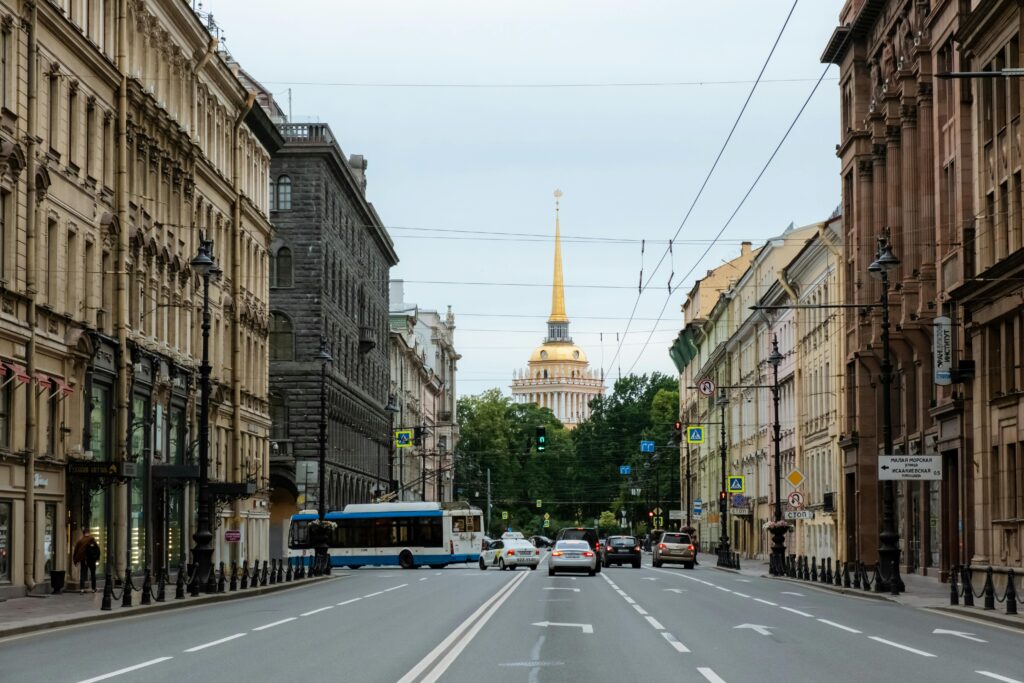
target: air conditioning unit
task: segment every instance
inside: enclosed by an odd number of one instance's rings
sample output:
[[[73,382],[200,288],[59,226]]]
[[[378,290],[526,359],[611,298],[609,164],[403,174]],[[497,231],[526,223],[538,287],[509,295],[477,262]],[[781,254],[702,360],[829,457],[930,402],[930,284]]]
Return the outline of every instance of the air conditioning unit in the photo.
[[[823,494],[823,512],[835,512],[835,492],[827,492]]]

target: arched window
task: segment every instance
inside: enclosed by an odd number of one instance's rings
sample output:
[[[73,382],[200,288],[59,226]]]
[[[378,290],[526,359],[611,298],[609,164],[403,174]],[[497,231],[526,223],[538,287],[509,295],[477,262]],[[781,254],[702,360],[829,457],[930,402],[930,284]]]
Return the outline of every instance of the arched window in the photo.
[[[293,272],[292,253],[289,247],[281,246],[277,251],[271,262],[271,284],[275,287],[291,287],[293,284]]]
[[[280,211],[290,210],[292,201],[292,182],[289,176],[285,175],[281,175],[277,181],[277,194],[276,209]]]
[[[277,392],[271,392],[269,396],[269,402],[271,425],[271,439],[284,439],[288,438],[288,409],[283,395]]]
[[[294,360],[294,339],[292,322],[283,314],[279,312],[272,312],[270,319],[269,330],[270,352],[270,360]]]

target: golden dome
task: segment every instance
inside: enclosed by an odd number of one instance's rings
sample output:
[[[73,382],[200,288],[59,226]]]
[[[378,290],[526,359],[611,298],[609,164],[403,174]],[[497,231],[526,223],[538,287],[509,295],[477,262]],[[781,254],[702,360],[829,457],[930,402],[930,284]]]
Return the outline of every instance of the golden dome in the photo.
[[[571,343],[544,343],[536,348],[530,356],[529,363],[561,362],[570,361],[584,364],[588,363],[587,357],[583,350]]]

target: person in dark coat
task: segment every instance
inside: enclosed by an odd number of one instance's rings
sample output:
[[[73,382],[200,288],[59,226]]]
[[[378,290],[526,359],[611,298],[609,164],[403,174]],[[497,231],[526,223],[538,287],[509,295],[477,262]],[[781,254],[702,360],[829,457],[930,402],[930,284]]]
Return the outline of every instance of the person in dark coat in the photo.
[[[101,553],[100,548],[95,538],[86,531],[74,546],[72,559],[74,563],[80,565],[80,593],[84,593],[87,576],[91,576],[91,592],[96,593],[96,569]]]

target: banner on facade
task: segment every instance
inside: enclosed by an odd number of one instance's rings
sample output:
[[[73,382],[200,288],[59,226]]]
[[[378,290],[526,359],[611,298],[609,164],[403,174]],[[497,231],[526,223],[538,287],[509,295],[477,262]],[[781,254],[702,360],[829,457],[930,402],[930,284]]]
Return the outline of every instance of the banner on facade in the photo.
[[[936,385],[950,385],[952,381],[953,348],[952,343],[952,329],[951,318],[944,316],[940,316],[933,319],[933,366],[934,381]]]

